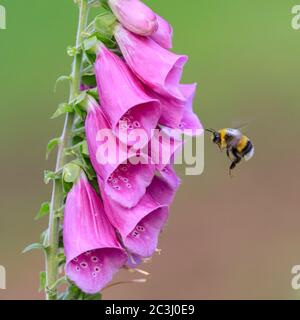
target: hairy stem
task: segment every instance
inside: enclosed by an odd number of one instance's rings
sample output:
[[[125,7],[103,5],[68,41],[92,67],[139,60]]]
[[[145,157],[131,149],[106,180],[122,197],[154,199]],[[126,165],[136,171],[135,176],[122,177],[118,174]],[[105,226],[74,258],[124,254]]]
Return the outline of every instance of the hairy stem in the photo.
[[[59,230],[60,220],[57,213],[63,205],[64,197],[63,195],[62,184],[60,180],[55,180],[53,185],[50,209],[48,232],[48,240],[46,252],[46,296],[47,300],[57,300],[57,290],[55,287],[55,283],[57,283],[58,275],[58,264],[57,257],[59,242]],[[65,148],[70,146],[71,136],[75,113],[68,113],[66,116],[64,127],[60,141],[57,157],[56,166],[56,171],[60,170],[64,165],[66,161]],[[71,102],[79,93],[81,64],[82,62],[82,53],[81,50],[75,55],[72,67],[70,91],[69,101]],[[82,40],[82,34],[86,25],[88,14],[88,0],[79,0],[79,18],[76,41],[76,48],[80,48]]]

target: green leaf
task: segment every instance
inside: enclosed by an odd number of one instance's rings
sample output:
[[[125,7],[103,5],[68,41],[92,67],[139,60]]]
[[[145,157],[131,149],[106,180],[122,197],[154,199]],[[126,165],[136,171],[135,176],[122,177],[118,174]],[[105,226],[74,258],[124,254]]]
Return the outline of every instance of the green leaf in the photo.
[[[60,178],[60,174],[58,174],[52,171],[46,170],[44,172],[44,180],[45,184],[48,184],[51,180],[55,180]]]
[[[60,140],[60,138],[53,138],[55,139],[50,140],[47,146],[46,151],[46,158],[47,160],[52,150],[59,144]]]
[[[61,103],[63,104],[60,104],[58,108],[52,116],[51,119],[53,119],[57,118],[62,115],[67,113],[72,112],[74,111],[73,107],[74,106],[66,103]]]
[[[66,81],[70,81],[71,80],[71,76],[61,75],[63,76],[61,76],[56,80],[54,88],[54,92],[56,92],[57,86],[60,82]]]
[[[42,203],[40,208],[35,218],[35,220],[38,220],[42,218],[48,214],[49,214],[50,210],[50,204],[49,202],[46,202]]]
[[[46,286],[46,273],[47,272],[43,271],[41,272],[40,273],[39,277],[40,281],[39,290],[40,292],[44,290],[45,290]]]
[[[35,243],[28,245],[23,251],[23,253],[26,253],[32,250],[44,250],[45,248],[43,244],[39,243]]]
[[[67,164],[66,164],[63,169],[63,180],[68,183],[74,183],[80,175],[81,169],[78,165],[72,162]]]

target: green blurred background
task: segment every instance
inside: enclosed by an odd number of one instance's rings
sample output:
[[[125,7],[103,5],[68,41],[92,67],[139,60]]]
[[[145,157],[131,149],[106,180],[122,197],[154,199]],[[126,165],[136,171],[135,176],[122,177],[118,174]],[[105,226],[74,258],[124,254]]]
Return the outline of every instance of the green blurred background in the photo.
[[[167,0],[161,1],[147,0],[147,4],[171,22],[174,28],[174,51],[191,56],[184,75],[184,82],[198,81],[199,87],[195,107],[204,124],[209,127],[219,128],[239,122],[249,122],[246,132],[253,140],[257,153],[250,162],[244,163],[236,170],[234,179],[228,178],[228,161],[206,137],[205,170],[201,176],[185,177],[172,209],[171,219],[160,241],[161,254],[154,257],[152,263],[143,267],[152,273],[147,284],[123,285],[104,291],[104,299],[159,299],[163,298],[192,299],[298,299],[300,292],[291,288],[291,267],[300,263],[299,165],[300,155],[299,140],[300,92],[299,87],[300,65],[300,32],[291,28],[291,8],[298,0]],[[47,163],[44,159],[45,146],[49,139],[59,135],[62,127],[62,120],[50,121],[50,117],[59,103],[67,99],[68,86],[62,83],[54,95],[54,82],[59,75],[69,73],[71,60],[66,54],[66,47],[74,44],[77,10],[72,0],[2,0],[0,4],[5,6],[7,11],[7,30],[0,30],[1,146],[0,239],[0,264],[5,266],[7,271],[7,290],[0,290],[0,299],[42,299],[43,295],[38,293],[38,272],[43,269],[43,255],[39,252],[20,254],[26,245],[37,240],[47,221],[34,222],[33,218],[41,202],[49,200],[50,186],[43,185],[42,170],[53,168],[55,155]],[[121,280],[140,278],[138,274],[121,273],[116,279]]]

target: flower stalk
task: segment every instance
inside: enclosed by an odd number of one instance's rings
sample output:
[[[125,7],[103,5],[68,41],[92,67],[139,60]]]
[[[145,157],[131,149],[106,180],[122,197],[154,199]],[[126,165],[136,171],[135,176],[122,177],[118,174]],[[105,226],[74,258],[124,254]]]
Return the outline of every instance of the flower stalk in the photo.
[[[45,251],[46,263],[46,296],[47,300],[57,300],[57,290],[55,284],[57,283],[58,275],[58,259],[57,259],[59,244],[59,229],[60,219],[58,213],[64,205],[64,198],[61,179],[56,179],[53,183],[52,196],[51,200],[48,230],[48,237]],[[62,168],[66,162],[67,156],[65,152],[65,148],[69,147],[72,134],[72,129],[75,116],[74,112],[66,114],[65,122],[63,132],[59,142],[56,165],[56,172]],[[70,86],[70,93],[69,100],[70,104],[79,94],[80,80],[80,74],[83,54],[80,49],[75,55],[72,67]],[[79,10],[79,17],[76,41],[76,48],[80,48],[82,43],[82,35],[86,25],[88,14],[88,0],[78,0]],[[51,290],[47,290],[47,288],[51,288]]]

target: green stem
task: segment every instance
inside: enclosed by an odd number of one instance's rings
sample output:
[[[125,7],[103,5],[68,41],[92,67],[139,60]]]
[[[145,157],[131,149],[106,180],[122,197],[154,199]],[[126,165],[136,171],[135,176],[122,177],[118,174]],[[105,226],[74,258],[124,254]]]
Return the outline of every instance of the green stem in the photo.
[[[59,209],[63,206],[64,199],[62,187],[62,182],[59,180],[55,180],[53,184],[50,211],[48,231],[48,245],[46,251],[46,288],[51,288],[51,290],[46,290],[46,296],[47,300],[57,300],[57,290],[55,284],[57,283],[58,275],[58,264],[57,257],[59,242],[59,228],[60,222],[59,215],[56,214]],[[75,117],[74,113],[68,113],[66,116],[64,127],[58,150],[56,166],[56,172],[64,166],[66,159],[65,148],[69,146],[71,141],[73,122]],[[82,53],[81,51],[75,55],[72,67],[72,71],[71,75],[72,79],[70,87],[70,95],[69,100],[70,102],[76,98],[80,92],[80,75],[82,60]],[[86,26],[88,14],[88,0],[80,0],[79,3],[80,10],[79,11],[79,18],[76,41],[76,48],[80,48],[82,40],[82,34]]]

